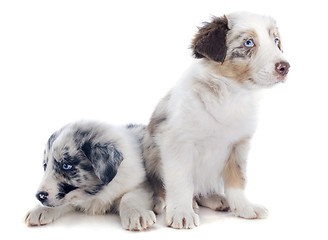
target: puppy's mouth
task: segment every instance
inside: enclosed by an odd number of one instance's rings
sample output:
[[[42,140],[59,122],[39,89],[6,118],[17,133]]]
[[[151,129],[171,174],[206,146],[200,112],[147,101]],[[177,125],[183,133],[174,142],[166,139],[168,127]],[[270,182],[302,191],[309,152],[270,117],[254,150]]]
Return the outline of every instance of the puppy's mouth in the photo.
[[[280,80],[279,78],[279,80],[272,82],[270,82],[266,85],[270,87],[273,86],[274,86],[281,83],[284,83],[286,79],[282,79]]]
[[[62,206],[60,205],[54,205],[47,202],[40,203],[43,204],[41,205],[48,208],[52,208]]]
[[[61,207],[69,204],[71,202],[68,200],[64,200],[66,201],[46,201],[41,203],[42,205],[43,206],[48,208],[52,208]],[[75,196],[73,197],[71,198],[78,198]]]
[[[285,75],[278,75],[274,74],[274,78],[276,79],[276,82],[272,83],[275,84],[280,83],[284,83],[287,79],[287,74]]]
[[[274,75],[268,78],[268,79],[263,81],[259,81],[253,78],[249,78],[248,81],[257,86],[267,88],[267,87],[269,88],[276,85],[281,83],[285,83],[287,79],[287,75],[283,76],[272,74]]]

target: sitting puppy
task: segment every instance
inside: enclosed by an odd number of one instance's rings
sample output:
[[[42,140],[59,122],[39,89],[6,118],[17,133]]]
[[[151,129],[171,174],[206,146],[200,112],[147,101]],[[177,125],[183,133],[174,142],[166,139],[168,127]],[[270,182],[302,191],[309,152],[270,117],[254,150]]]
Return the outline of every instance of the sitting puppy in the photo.
[[[116,127],[102,123],[81,121],[73,124],[69,124],[53,134],[49,139],[44,152],[43,166],[45,173],[36,197],[43,204],[36,207],[29,212],[26,217],[26,224],[30,226],[36,226],[48,224],[68,212],[76,210],[94,214],[104,214],[110,211],[118,211],[123,228],[130,230],[142,230],[148,228],[156,222],[155,214],[150,210],[153,206],[152,195],[147,186],[146,178],[141,149],[141,144],[145,127],[132,125],[125,127]]]
[[[268,88],[285,81],[289,68],[289,64],[283,56],[281,42],[275,21],[269,17],[247,13],[235,13],[216,18],[200,27],[192,42],[193,55],[197,59],[178,84],[161,100],[153,114],[145,135],[143,143],[147,174],[155,192],[166,201],[166,224],[174,228],[192,228],[199,225],[199,218],[193,209],[194,198],[201,205],[217,210],[223,210],[229,207],[237,216],[249,219],[260,218],[265,218],[268,213],[264,207],[251,203],[246,197],[244,192],[246,180],[245,170],[250,140],[255,131],[256,126],[257,92],[262,89]],[[225,196],[221,195],[224,187]]]

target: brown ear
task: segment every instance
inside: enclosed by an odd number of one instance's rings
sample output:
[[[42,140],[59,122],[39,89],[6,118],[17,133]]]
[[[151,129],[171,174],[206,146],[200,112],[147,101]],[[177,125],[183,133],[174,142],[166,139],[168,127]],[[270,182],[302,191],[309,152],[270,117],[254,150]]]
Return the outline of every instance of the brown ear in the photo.
[[[198,32],[195,36],[192,42],[193,56],[196,58],[207,58],[219,62],[223,62],[226,56],[227,50],[226,43],[226,39],[227,31],[229,30],[228,25],[228,19],[224,16],[220,18],[215,17],[211,23],[205,23],[203,27],[199,28]]]

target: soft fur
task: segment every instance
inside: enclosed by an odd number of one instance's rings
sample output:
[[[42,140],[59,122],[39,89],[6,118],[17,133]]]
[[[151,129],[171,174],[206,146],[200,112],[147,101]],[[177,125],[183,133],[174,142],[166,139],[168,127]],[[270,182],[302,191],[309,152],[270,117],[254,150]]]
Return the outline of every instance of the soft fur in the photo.
[[[37,206],[26,215],[26,223],[31,226],[36,226],[48,224],[68,212],[76,210],[92,214],[104,214],[110,211],[118,211],[123,228],[130,230],[142,230],[151,226],[157,220],[152,210],[153,205],[152,194],[147,184],[142,155],[141,142],[144,135],[145,126],[129,125],[125,127],[116,127],[107,124],[88,121],[82,121],[67,125],[52,135],[49,139],[45,148],[43,164],[45,172],[36,196],[42,205]]]
[[[199,218],[192,208],[194,199],[201,205],[217,210],[226,210],[229,206],[237,216],[250,219],[267,217],[268,212],[264,207],[251,203],[246,197],[244,192],[246,177],[245,173],[247,156],[250,140],[255,131],[256,125],[257,94],[259,90],[270,87],[285,80],[290,66],[283,56],[280,37],[274,20],[269,17],[247,13],[235,13],[215,19],[201,27],[192,42],[193,55],[197,59],[180,81],[159,103],[151,118],[143,143],[147,175],[158,198],[155,210],[160,211],[166,205],[166,224],[174,228],[192,228],[199,225]]]

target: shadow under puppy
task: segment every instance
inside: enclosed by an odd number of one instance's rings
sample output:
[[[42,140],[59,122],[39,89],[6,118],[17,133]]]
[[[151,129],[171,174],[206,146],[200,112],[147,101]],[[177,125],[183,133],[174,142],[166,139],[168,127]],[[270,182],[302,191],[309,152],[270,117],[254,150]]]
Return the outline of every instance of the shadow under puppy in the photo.
[[[92,214],[103,214],[117,211],[120,215],[123,228],[130,230],[142,230],[148,228],[156,222],[155,214],[151,210],[153,205],[151,192],[148,187],[142,158],[141,143],[145,130],[145,126],[135,125],[129,125],[125,127],[116,127],[102,123],[87,121],[81,121],[69,124],[53,134],[48,141],[44,153],[43,165],[45,174],[35,197],[43,204],[34,208],[27,214],[25,222],[30,226],[36,226],[45,225],[65,214],[72,211],[80,211]]]

